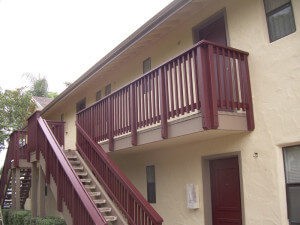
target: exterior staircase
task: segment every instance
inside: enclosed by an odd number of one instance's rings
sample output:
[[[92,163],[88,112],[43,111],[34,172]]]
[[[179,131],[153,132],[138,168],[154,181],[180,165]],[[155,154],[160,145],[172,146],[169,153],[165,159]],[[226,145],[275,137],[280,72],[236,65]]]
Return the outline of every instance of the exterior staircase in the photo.
[[[97,206],[99,210],[102,214],[107,222],[116,225],[121,225],[128,224],[127,221],[111,199],[106,193],[104,189],[93,174],[78,152],[74,150],[66,150],[65,153],[67,157],[73,168],[83,184],[92,199]]]
[[[20,205],[21,209],[24,209],[24,207],[26,200],[29,196],[30,189],[31,185],[31,169],[26,169],[28,168],[24,169],[21,169],[20,172]],[[12,184],[11,173],[10,175],[9,180],[6,191],[4,200],[3,201],[2,208],[11,208],[12,204]]]

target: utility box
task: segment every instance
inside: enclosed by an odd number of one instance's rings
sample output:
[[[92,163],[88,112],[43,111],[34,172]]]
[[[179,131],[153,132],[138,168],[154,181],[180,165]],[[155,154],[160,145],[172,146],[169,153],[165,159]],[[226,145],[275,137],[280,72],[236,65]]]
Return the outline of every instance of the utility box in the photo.
[[[199,207],[199,190],[198,185],[194,184],[186,184],[187,201],[187,208],[190,209],[198,209]]]

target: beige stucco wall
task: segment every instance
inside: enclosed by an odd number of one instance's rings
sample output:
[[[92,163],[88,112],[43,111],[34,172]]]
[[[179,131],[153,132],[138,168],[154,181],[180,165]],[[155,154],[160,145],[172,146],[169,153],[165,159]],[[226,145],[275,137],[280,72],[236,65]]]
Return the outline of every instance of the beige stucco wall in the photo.
[[[199,23],[225,7],[229,40],[230,46],[249,52],[249,62],[255,121],[256,128],[253,132],[245,134],[180,145],[164,147],[163,143],[158,147],[145,151],[141,149],[127,153],[111,153],[112,157],[143,194],[146,195],[145,166],[154,164],[156,168],[157,202],[154,206],[163,217],[166,225],[185,225],[204,224],[204,215],[202,171],[202,158],[206,156],[237,152],[240,154],[243,201],[244,224],[251,225],[287,225],[284,172],[281,147],[300,143],[300,109],[299,105],[300,99],[300,32],[298,31],[270,44],[264,9],[262,0],[216,0],[203,6],[199,2],[197,10],[193,9],[191,15],[182,13],[182,20],[177,20],[175,25],[163,30],[158,40],[142,45],[130,53],[127,62],[120,59],[118,64],[103,69],[92,79],[73,92],[74,93],[44,115],[46,118],[59,120],[62,112],[67,123],[66,130],[66,148],[75,149],[75,114],[76,102],[86,97],[88,106],[94,102],[96,92],[101,89],[103,95],[105,86],[111,82],[114,91],[142,73],[142,61],[148,57],[152,57],[152,64],[153,68],[192,45],[192,28]],[[187,183],[199,184],[200,200],[200,210],[187,210],[185,187]],[[300,24],[300,1],[292,0],[297,29]],[[254,152],[258,152],[258,158],[253,157]]]

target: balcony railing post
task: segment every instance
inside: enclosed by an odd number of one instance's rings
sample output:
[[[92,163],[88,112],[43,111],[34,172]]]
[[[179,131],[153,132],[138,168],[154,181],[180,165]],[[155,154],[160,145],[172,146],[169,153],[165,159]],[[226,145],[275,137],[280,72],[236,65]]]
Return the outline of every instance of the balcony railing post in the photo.
[[[252,100],[252,96],[250,82],[249,70],[248,61],[248,56],[246,55],[244,55],[245,65],[246,72],[245,77],[245,86],[247,87],[247,91],[246,96],[247,94],[247,99],[248,107],[246,111],[247,120],[247,124],[248,130],[254,130],[255,127],[254,122],[253,105]]]
[[[108,132],[109,146],[109,150],[112,151],[114,150],[114,141],[113,136],[114,138],[113,131],[113,100],[113,96],[110,96],[108,99],[108,122],[107,120],[108,126]]]
[[[131,142],[133,146],[136,146],[137,144],[137,117],[136,100],[136,88],[135,83],[132,83],[130,86],[130,107],[131,131]]]
[[[31,115],[28,119],[28,152],[27,150],[28,155],[27,159],[29,163],[30,161],[30,153],[35,152],[36,152],[36,159],[39,160],[39,156],[38,139],[38,131],[37,133],[38,127],[37,120],[40,115],[40,111],[36,111],[35,113]]]
[[[14,149],[14,163],[15,167],[19,167],[19,137],[20,139],[19,133],[20,132],[16,131],[13,133]]]
[[[168,137],[168,132],[167,115],[166,94],[165,79],[165,75],[163,72],[162,66],[161,68],[160,66],[158,73],[159,73],[160,83],[160,100],[161,118],[161,134],[163,139],[167,139]]]
[[[202,45],[197,47],[197,70],[199,78],[199,84],[201,104],[202,122],[203,129],[207,130],[212,129],[216,129],[218,126],[218,111],[217,107],[216,88],[215,78],[214,71],[214,66],[213,47],[210,45]]]

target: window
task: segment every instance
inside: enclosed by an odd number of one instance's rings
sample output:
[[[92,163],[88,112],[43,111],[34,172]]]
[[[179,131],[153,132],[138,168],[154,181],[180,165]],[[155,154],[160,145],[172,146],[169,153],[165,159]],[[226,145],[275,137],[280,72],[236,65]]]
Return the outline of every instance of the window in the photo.
[[[194,43],[196,43],[202,40],[206,40],[214,42],[223,45],[227,46],[226,22],[226,12],[224,8],[213,15],[206,19],[200,23],[193,27],[192,32],[193,30],[193,37]]]
[[[111,84],[110,84],[106,86],[105,89],[105,96],[109,95],[111,92]]]
[[[147,199],[149,203],[156,203],[156,197],[155,180],[155,166],[153,165],[151,165],[146,167],[147,191]]]
[[[290,225],[299,225],[300,223],[300,168],[300,145],[296,146],[288,147],[283,148],[285,169],[286,187],[287,203],[288,213],[288,218],[290,222]]]
[[[151,70],[151,57],[148,58],[143,61],[143,74],[144,74]]]
[[[76,112],[78,112],[82,110],[86,107],[86,99],[85,98],[83,99],[76,104]]]
[[[143,74],[144,74],[151,70],[151,57],[148,58],[143,61]],[[147,81],[149,80],[147,78],[145,81],[144,79],[143,88],[144,88],[143,91],[144,94],[152,90],[152,86],[151,82]]]
[[[96,101],[100,100],[102,97],[102,93],[100,89],[96,94]]]
[[[295,23],[292,6],[291,1],[292,0],[264,0],[265,9],[267,22],[269,33],[270,42],[276,41],[276,40],[286,36],[296,31]]]

